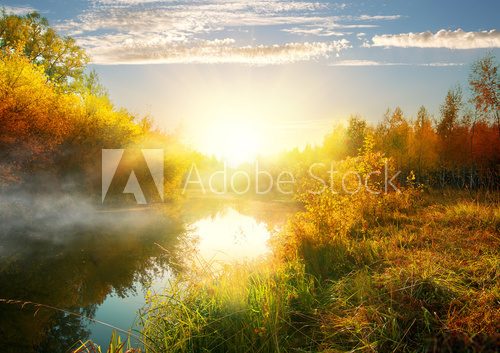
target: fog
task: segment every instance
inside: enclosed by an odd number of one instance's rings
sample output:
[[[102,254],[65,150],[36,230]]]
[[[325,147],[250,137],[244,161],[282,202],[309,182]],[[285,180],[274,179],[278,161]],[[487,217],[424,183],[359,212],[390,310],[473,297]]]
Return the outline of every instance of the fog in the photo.
[[[76,234],[81,230],[104,229],[116,230],[143,227],[156,222],[165,222],[166,218],[160,214],[158,207],[112,208],[105,208],[93,198],[87,198],[70,194],[33,194],[25,192],[3,193],[0,199],[0,242],[12,237],[18,237],[60,242]],[[4,244],[0,244],[0,252],[5,251]]]

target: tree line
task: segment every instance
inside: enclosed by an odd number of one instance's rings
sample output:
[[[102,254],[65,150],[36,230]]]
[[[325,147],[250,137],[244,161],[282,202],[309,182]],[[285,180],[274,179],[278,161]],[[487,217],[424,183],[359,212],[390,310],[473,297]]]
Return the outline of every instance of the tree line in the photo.
[[[306,146],[304,150],[295,149],[280,155],[279,162],[282,167],[293,166],[298,170],[303,169],[312,163],[320,161],[339,161],[349,157],[354,157],[362,152],[365,141],[369,136],[374,142],[374,150],[381,152],[393,160],[397,169],[401,171],[403,176],[413,173],[418,182],[434,187],[480,188],[497,189],[499,185],[500,147],[499,99],[500,83],[497,63],[493,54],[489,53],[472,65],[469,77],[469,95],[465,94],[460,86],[454,87],[447,92],[441,105],[438,116],[433,115],[422,105],[414,118],[405,115],[401,108],[388,109],[380,123],[372,125],[359,115],[351,116],[347,126],[337,125],[325,136],[322,144],[318,146]]]
[[[220,163],[184,147],[177,138],[155,129],[150,117],[137,117],[125,110],[114,106],[95,72],[87,69],[89,58],[71,37],[60,37],[38,13],[31,13],[23,16],[9,15],[4,12],[0,15],[0,188],[18,186],[35,188],[46,187],[48,183],[64,189],[100,193],[100,157],[102,148],[166,148],[166,191],[178,188],[192,160],[209,169]],[[375,127],[359,116],[351,116],[347,127],[337,126],[327,134],[320,146],[290,151],[273,160],[260,159],[260,164],[277,173],[284,169],[296,169],[321,160],[339,160],[360,154],[367,137],[374,139],[374,149],[390,157],[404,174],[414,173],[417,181],[436,187],[450,186],[464,188],[498,188],[500,158],[499,81],[498,65],[491,52],[472,65],[469,77],[469,89],[466,95],[460,87],[449,89],[435,118],[423,105],[414,118],[410,118],[398,107],[385,113],[383,120]]]

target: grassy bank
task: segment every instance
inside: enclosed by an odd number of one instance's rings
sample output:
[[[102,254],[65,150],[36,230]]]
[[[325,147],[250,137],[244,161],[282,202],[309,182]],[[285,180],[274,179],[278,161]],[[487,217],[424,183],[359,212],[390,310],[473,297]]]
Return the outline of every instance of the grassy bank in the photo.
[[[388,192],[381,177],[383,168],[391,168],[391,162],[368,145],[358,156],[340,161],[337,166],[340,172],[354,171],[367,183],[356,193],[339,193],[334,190],[356,190],[357,178],[346,179],[337,175],[332,176],[330,187],[326,189],[314,179],[304,178],[298,182],[296,197],[303,207],[271,241],[273,257],[246,265],[228,265],[217,273],[188,263],[187,270],[161,295],[151,296],[149,305],[144,315],[144,336],[155,352],[311,352],[474,351],[479,352],[494,351],[500,337],[498,333],[500,293],[499,273],[500,267],[500,209],[497,194],[473,195],[457,191],[433,193],[416,184],[411,174],[398,192]]]
[[[500,210],[497,194],[479,198],[463,193],[438,194],[406,192],[377,198],[359,200],[351,197],[349,203],[315,202],[293,217],[285,229],[273,239],[274,258],[245,265],[231,265],[216,273],[200,269],[191,271],[178,278],[166,292],[149,298],[150,304],[144,316],[144,334],[153,351],[184,352],[273,352],[305,351],[312,352],[377,351],[472,351],[479,352],[494,351],[500,339],[497,325],[500,321],[499,246]]]

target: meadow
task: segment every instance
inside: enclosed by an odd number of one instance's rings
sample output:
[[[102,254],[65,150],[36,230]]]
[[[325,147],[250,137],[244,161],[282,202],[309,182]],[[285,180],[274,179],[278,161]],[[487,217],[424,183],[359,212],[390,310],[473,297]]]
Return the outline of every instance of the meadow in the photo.
[[[236,184],[235,190],[268,190],[261,200],[289,201],[296,211],[269,240],[270,255],[252,260],[217,264],[200,262],[195,250],[180,248],[180,254],[156,263],[166,268],[175,268],[175,274],[163,291],[150,293],[139,317],[142,347],[129,351],[164,352],[495,352],[500,344],[500,197],[499,190],[500,136],[498,63],[491,52],[471,64],[468,91],[456,86],[443,93],[442,103],[435,117],[422,105],[414,117],[406,115],[400,107],[388,109],[376,125],[357,115],[324,131],[324,141],[269,156],[259,156],[233,170],[254,171],[257,164],[269,175],[250,174],[247,185]],[[44,337],[60,349],[89,335],[80,319],[87,315],[91,320],[97,309],[112,292],[123,296],[141,274],[146,275],[163,253],[162,241],[177,247],[184,229],[184,218],[198,210],[179,211],[178,206],[190,167],[196,164],[203,183],[225,163],[186,146],[175,133],[165,133],[147,116],[138,116],[114,105],[95,72],[86,67],[90,59],[71,37],[61,37],[38,12],[18,16],[1,11],[0,26],[0,191],[9,203],[0,206],[2,225],[0,250],[15,242],[12,254],[2,255],[2,272],[14,289],[1,288],[3,297],[15,292],[16,298],[1,298],[0,333],[15,343],[0,342],[1,351],[16,351],[16,347],[39,352]],[[149,227],[136,229],[142,218],[131,211],[124,222],[119,209],[131,206],[101,196],[102,149],[164,149],[164,196],[172,214],[160,221],[144,222]],[[34,336],[18,338],[18,329],[8,323],[18,312],[6,304],[24,307],[23,300],[42,308],[42,316],[25,312],[18,326]],[[111,353],[126,351],[127,340],[114,333],[107,351]],[[122,175],[120,195],[124,195],[129,174]],[[11,197],[24,199],[23,209],[10,202]],[[284,172],[288,173],[284,192],[279,181]],[[68,320],[67,311],[76,308],[79,314]],[[388,188],[387,175],[398,176]],[[225,190],[219,180],[214,190]],[[73,244],[68,234],[80,236]],[[60,310],[56,319],[50,309]],[[149,205],[156,210],[166,205]],[[146,187],[158,189],[152,181]],[[39,209],[50,215],[42,218]],[[84,346],[74,352],[87,352]]]
[[[469,192],[450,189],[430,190],[414,183],[410,183],[399,192],[377,195],[366,192],[353,195],[334,195],[328,192],[318,196],[303,195],[304,210],[293,215],[283,229],[271,239],[272,257],[248,263],[228,264],[221,269],[214,270],[191,259],[186,262],[187,270],[170,284],[164,293],[151,296],[142,317],[143,331],[147,352],[413,352],[493,352],[499,346],[499,312],[500,210],[498,192]],[[368,152],[356,159],[357,165],[373,160],[375,154]]]

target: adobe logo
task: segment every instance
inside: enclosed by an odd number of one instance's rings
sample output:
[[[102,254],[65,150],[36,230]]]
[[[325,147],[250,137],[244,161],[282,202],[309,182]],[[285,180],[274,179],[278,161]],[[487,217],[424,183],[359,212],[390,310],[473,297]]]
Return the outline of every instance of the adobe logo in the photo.
[[[163,202],[164,198],[164,149],[102,149],[102,203],[134,203],[143,205],[150,203]]]

